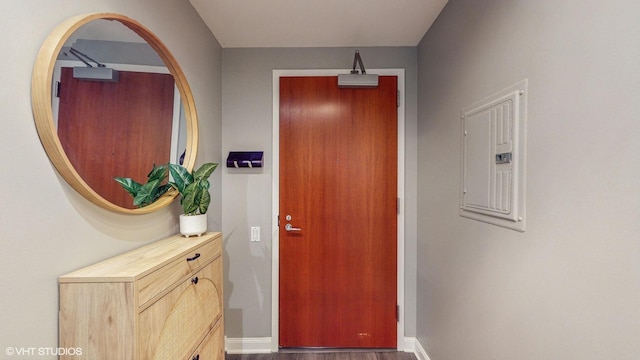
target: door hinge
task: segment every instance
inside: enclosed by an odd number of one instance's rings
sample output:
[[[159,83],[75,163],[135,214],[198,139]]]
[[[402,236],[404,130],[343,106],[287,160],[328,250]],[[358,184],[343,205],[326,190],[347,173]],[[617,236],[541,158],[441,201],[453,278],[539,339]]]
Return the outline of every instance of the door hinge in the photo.
[[[59,98],[60,97],[61,87],[61,82],[59,81],[56,82],[55,91],[55,97]]]
[[[277,227],[281,226],[280,225],[280,215],[278,215],[277,218]]]
[[[396,305],[396,321],[399,322],[400,318],[400,306],[398,305]]]
[[[397,90],[397,106],[399,109],[400,105],[400,90]]]
[[[398,196],[396,204],[396,209],[398,216],[400,213],[400,199]]]

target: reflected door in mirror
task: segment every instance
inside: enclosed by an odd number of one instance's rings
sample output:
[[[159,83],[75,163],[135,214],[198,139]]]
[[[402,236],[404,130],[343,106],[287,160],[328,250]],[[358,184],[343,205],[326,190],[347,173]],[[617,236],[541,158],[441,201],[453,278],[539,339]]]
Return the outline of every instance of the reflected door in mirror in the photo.
[[[133,208],[131,197],[112,177],[130,177],[141,183],[145,183],[148,173],[155,164],[165,164],[169,162],[173,115],[174,79],[172,75],[166,74],[121,71],[118,82],[89,81],[74,79],[72,68],[62,68],[59,92],[60,102],[58,122],[58,135],[65,152],[73,166],[86,183],[100,195],[109,201],[124,208]]]

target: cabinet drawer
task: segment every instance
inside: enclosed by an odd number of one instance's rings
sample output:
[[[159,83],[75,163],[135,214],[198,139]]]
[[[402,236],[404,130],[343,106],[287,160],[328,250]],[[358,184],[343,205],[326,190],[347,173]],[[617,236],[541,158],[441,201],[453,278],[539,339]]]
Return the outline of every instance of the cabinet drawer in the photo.
[[[222,259],[218,258],[198,272],[191,278],[183,282],[149,307],[139,314],[138,342],[139,360],[152,359],[157,360],[164,359],[168,360],[183,359],[194,353],[204,337],[213,329],[215,324],[221,324],[222,308]]]
[[[177,258],[163,267],[140,279],[139,284],[139,305],[144,308],[146,303],[158,295],[181,279],[193,273],[212,260],[222,255],[221,242],[219,238],[195,249],[183,257]]]

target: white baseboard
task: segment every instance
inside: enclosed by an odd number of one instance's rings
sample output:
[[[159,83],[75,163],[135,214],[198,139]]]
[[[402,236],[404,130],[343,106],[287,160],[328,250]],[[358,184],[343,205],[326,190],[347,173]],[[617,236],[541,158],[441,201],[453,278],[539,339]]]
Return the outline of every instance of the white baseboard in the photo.
[[[248,338],[225,338],[225,348],[227,353],[232,354],[257,354],[272,353],[272,337]],[[415,354],[418,360],[430,360],[425,350],[416,338],[410,337],[404,337],[404,346],[403,351],[413,353]]]
[[[414,337],[405,337],[403,347],[398,346],[398,350],[410,353],[415,353],[417,339]]]
[[[225,338],[225,348],[227,353],[232,354],[256,354],[271,353],[272,339],[271,337],[252,338]]]
[[[429,356],[428,355],[425,350],[417,339],[414,338],[414,350],[413,352],[416,356],[418,360],[430,360]]]

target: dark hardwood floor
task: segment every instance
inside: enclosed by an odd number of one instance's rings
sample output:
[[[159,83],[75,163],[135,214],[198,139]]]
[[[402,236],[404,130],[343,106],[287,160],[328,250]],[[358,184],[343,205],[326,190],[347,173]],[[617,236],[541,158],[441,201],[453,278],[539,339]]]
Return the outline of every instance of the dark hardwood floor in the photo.
[[[284,350],[278,353],[264,354],[226,354],[226,360],[416,360],[416,356],[412,353],[392,351],[360,350],[351,351],[347,350],[308,350]]]

